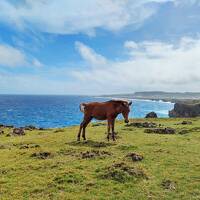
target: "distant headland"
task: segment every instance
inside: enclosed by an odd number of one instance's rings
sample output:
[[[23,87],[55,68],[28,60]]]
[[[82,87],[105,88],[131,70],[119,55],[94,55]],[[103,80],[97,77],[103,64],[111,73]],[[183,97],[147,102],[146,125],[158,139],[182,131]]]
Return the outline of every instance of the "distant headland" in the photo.
[[[136,99],[153,100],[157,101],[161,100],[167,102],[178,103],[176,102],[199,103],[200,101],[200,92],[173,92],[155,91],[143,91],[141,92],[130,93],[124,94],[115,94],[105,95],[101,95],[101,97],[105,97],[120,98]]]

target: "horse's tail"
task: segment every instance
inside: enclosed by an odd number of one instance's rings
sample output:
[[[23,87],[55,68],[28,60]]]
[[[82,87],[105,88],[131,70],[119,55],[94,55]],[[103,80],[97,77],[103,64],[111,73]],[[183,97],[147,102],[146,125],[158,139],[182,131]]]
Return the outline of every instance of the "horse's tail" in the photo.
[[[85,113],[84,112],[86,104],[85,103],[81,103],[79,107],[81,112]]]

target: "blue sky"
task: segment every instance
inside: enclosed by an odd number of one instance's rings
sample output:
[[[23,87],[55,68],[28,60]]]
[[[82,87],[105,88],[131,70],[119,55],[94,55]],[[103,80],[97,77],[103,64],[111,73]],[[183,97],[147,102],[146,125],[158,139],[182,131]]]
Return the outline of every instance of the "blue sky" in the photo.
[[[0,0],[0,93],[5,94],[97,94],[126,93],[143,90],[188,91],[200,91],[200,0],[83,0],[37,0]]]

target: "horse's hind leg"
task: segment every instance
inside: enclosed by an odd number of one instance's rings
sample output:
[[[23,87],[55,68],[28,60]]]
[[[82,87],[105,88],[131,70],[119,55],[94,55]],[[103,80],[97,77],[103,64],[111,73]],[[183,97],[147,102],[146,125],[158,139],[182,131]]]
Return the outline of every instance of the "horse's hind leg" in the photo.
[[[107,129],[107,138],[109,142],[110,133],[110,130],[111,122],[108,118]]]
[[[82,136],[85,141],[86,139],[85,134],[85,130],[87,126],[90,122],[92,119],[92,117],[88,117],[90,118],[85,118],[83,122],[83,127]]]
[[[115,120],[112,120],[111,124],[112,130],[112,138],[114,142],[115,140],[115,134],[114,130]]]

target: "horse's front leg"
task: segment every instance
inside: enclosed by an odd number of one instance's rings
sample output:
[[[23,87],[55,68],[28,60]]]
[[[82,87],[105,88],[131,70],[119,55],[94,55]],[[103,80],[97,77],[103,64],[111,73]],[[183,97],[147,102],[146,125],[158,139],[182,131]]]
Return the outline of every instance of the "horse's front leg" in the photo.
[[[83,125],[83,121],[80,125],[79,131],[77,137],[77,141],[80,141],[80,136],[82,131]]]
[[[83,127],[82,136],[84,140],[86,140],[85,131],[85,130],[87,126],[90,122],[92,119],[92,117],[88,117],[87,119],[86,117],[83,123]]]

